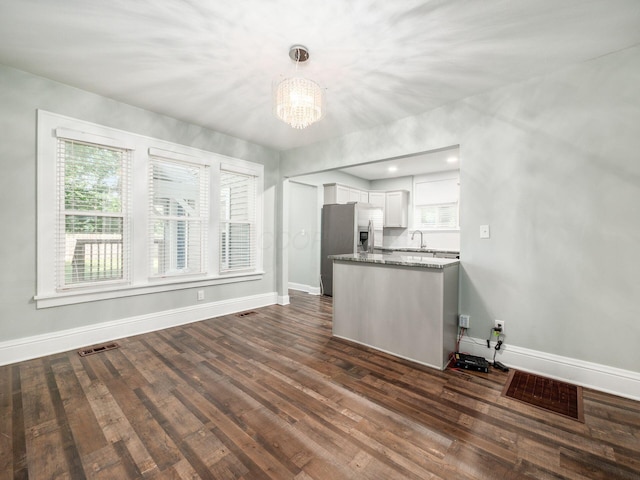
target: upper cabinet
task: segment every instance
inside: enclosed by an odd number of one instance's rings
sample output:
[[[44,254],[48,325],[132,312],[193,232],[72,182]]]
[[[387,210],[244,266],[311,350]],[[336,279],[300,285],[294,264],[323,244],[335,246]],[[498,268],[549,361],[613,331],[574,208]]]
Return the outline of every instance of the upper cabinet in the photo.
[[[374,206],[378,207],[385,208],[386,196],[386,192],[382,191],[369,191],[368,196],[368,202]]]
[[[386,191],[366,191],[335,183],[324,184],[324,204],[345,204],[351,202],[356,202],[369,203],[375,206],[383,209],[384,227],[395,228],[406,228],[408,225],[409,195],[409,191],[405,190]]]
[[[347,187],[340,185],[335,184],[330,188],[329,201],[327,201],[327,188],[325,185],[325,203],[336,203],[345,204],[351,201],[351,189]]]
[[[384,224],[385,227],[390,227],[407,228],[408,222],[409,192],[406,190],[399,190],[395,191],[387,191],[385,195]]]
[[[345,204],[351,202],[357,202],[368,203],[368,191],[358,189],[335,183],[324,184],[324,204]]]

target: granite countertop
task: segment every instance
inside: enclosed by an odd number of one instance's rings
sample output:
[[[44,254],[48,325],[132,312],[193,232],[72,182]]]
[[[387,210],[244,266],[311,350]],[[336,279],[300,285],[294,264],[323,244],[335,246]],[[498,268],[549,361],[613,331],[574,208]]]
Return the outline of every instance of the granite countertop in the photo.
[[[459,250],[437,249],[424,248],[412,247],[393,247],[375,246],[374,248],[378,250],[393,252],[413,252],[434,253],[438,253],[459,254]]]
[[[460,264],[459,260],[443,258],[406,255],[395,255],[391,256],[382,254],[362,253],[354,254],[332,255],[328,257],[333,260],[367,263],[402,266],[428,268],[443,269],[447,267]]]

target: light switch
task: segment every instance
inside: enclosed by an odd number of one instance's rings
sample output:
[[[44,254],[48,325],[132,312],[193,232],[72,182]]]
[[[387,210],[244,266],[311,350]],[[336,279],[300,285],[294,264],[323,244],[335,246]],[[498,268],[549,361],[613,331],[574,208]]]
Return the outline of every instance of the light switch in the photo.
[[[480,228],[480,238],[482,239],[486,239],[490,238],[490,229],[489,225],[481,225]]]

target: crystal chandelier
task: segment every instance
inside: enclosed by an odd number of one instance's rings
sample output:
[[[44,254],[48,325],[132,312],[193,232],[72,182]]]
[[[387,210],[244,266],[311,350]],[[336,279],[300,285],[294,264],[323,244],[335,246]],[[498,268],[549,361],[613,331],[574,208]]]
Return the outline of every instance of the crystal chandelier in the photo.
[[[274,93],[274,111],[277,117],[294,128],[303,129],[321,119],[323,115],[323,91],[317,83],[301,76],[295,76],[283,79],[276,87]],[[304,46],[295,45],[290,48],[289,56],[296,64],[296,73],[298,64],[306,62],[309,58],[309,52]]]

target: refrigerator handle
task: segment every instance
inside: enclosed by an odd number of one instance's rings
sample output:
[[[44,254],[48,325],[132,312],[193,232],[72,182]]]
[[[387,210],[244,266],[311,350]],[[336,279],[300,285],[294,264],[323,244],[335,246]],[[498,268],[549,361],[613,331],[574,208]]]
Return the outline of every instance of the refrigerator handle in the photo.
[[[373,221],[374,220],[370,219],[368,225],[368,249],[367,249],[369,253],[373,253],[374,251],[374,228]]]

